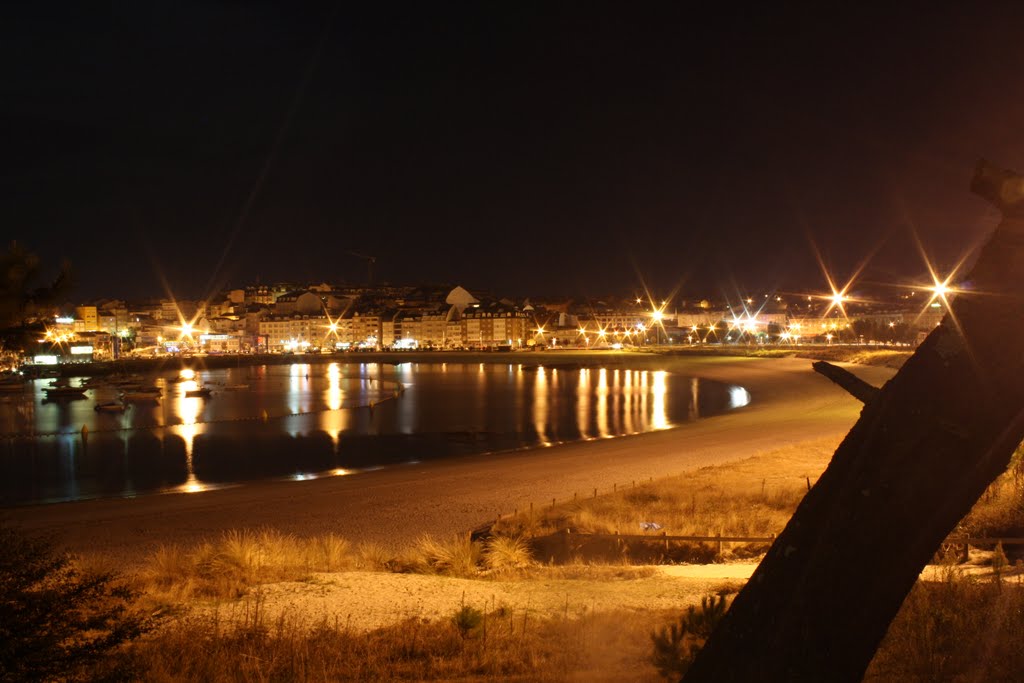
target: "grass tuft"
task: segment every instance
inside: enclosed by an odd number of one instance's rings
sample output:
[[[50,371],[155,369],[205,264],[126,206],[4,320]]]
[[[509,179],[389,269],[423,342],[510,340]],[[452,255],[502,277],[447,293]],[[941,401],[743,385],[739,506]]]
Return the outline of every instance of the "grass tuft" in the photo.
[[[409,562],[415,570],[425,573],[433,573],[459,577],[470,577],[478,575],[482,557],[481,544],[463,536],[441,541],[431,536],[423,536],[416,542]]]
[[[484,563],[491,571],[512,571],[527,568],[534,564],[531,548],[526,540],[519,536],[512,537],[506,536],[496,536],[489,540],[484,549]]]

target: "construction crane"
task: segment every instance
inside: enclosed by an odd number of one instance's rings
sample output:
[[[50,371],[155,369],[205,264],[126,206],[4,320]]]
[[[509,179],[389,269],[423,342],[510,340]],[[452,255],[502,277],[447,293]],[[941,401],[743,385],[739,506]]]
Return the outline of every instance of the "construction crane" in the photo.
[[[352,256],[363,259],[367,262],[368,275],[367,280],[367,285],[372,287],[373,277],[373,268],[376,260],[375,256],[366,255],[352,250],[346,250],[346,253]]]

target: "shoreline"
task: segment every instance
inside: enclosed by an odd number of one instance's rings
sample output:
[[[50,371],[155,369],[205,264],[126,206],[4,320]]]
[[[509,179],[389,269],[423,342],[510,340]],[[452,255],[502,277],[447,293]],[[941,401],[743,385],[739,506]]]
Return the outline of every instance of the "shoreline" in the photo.
[[[84,363],[70,363],[57,366],[40,366],[39,372],[31,372],[36,366],[27,366],[26,377],[38,378],[41,372],[56,370],[57,375],[63,377],[102,376],[125,373],[177,371],[181,369],[220,369],[261,365],[287,365],[295,363],[306,363],[314,365],[334,363],[377,363],[397,365],[408,362],[427,363],[498,363],[511,362],[533,365],[549,364],[554,366],[568,364],[589,366],[628,363],[634,359],[656,357],[678,359],[721,358],[783,358],[824,359],[838,362],[861,351],[887,351],[910,354],[905,347],[879,346],[808,345],[798,346],[758,346],[720,345],[614,349],[587,349],[495,351],[467,350],[365,351],[324,354],[220,354],[201,356],[167,356],[155,358],[134,358]]]
[[[619,359],[636,369],[658,368],[745,387],[752,395],[752,403],[744,408],[658,432],[419,463],[306,481],[262,481],[195,494],[171,493],[132,498],[104,499],[0,509],[0,518],[28,531],[49,534],[73,552],[97,552],[112,556],[125,565],[135,564],[163,543],[191,545],[234,528],[269,528],[301,536],[333,532],[355,542],[373,542],[392,549],[400,547],[427,533],[437,536],[464,533],[513,510],[572,498],[575,492],[609,491],[617,484],[675,475],[704,466],[738,460],[775,447],[845,433],[856,419],[861,404],[812,370],[810,361],[800,359],[708,356],[693,357],[633,353],[531,353],[528,357],[549,362],[559,358],[576,363],[581,354],[602,366]],[[526,354],[442,354],[447,363],[522,360]],[[860,366],[853,371],[878,386],[894,374],[892,369]],[[432,361],[441,354],[427,353],[423,361]],[[337,356],[325,356],[331,362],[340,362]]]
[[[154,358],[134,358],[84,363],[69,363],[56,366],[39,366],[40,372],[55,371],[60,377],[77,377],[104,376],[121,373],[156,373],[186,369],[221,369],[262,365],[287,365],[299,363],[314,365],[328,364],[377,363],[394,365],[410,362],[500,363],[507,362],[523,363],[525,359],[536,359],[526,364],[541,364],[557,358],[565,362],[579,363],[587,359],[593,361],[589,365],[605,365],[609,357],[627,357],[635,355],[659,355],[629,350],[573,350],[560,351],[405,351],[343,352],[327,354],[273,354],[269,353],[249,354],[220,354],[201,356],[169,356]],[[44,377],[33,370],[38,366],[24,366],[27,370],[25,376],[33,379]]]

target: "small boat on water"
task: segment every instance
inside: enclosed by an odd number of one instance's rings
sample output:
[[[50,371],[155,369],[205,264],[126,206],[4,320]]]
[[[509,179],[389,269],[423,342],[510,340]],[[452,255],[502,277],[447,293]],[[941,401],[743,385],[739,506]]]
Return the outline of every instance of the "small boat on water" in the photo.
[[[99,403],[94,406],[94,410],[98,412],[124,412],[128,407],[128,405],[122,402],[105,402],[103,403]]]
[[[7,376],[0,379],[0,393],[13,393],[22,392],[25,388],[25,383],[21,377],[11,376]]]
[[[131,393],[154,394],[158,396],[162,395],[162,389],[158,387],[149,385],[133,385],[129,386],[121,387],[122,393]]]
[[[127,403],[157,403],[162,393],[158,390],[156,391],[130,391],[122,393],[122,400]]]
[[[250,388],[250,384],[232,384],[230,385],[226,385],[222,388],[226,391],[244,391]]]
[[[86,389],[82,387],[59,386],[44,388],[45,396],[46,400],[50,401],[65,400],[75,400],[84,399]]]
[[[145,379],[140,375],[116,375],[109,378],[109,384],[116,386],[133,386],[138,385]]]
[[[188,390],[185,391],[185,396],[188,397],[204,397],[202,398],[210,397],[212,393],[211,389],[204,387],[200,387],[200,388]]]

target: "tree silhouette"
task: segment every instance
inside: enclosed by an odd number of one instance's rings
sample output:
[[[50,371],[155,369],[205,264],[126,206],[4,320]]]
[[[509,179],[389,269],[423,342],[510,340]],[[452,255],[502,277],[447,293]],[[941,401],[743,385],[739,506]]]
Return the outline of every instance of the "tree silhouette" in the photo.
[[[0,681],[55,680],[73,680],[89,675],[89,667],[107,656],[111,651],[147,630],[151,622],[130,609],[134,594],[108,573],[82,573],[75,568],[67,555],[55,550],[47,541],[27,536],[7,526],[0,526],[0,604]]]
[[[1024,177],[982,162],[976,172],[971,189],[1003,212],[1002,220],[965,280],[964,290],[949,302],[949,313],[887,385],[877,390],[836,367],[828,375],[865,403],[862,415],[835,453],[832,460],[686,673],[686,683],[713,681],[859,681],[909,590],[940,544],[1005,467],[1024,434],[1024,360],[1018,344],[1024,330]]]
[[[0,329],[19,325],[23,326],[33,318],[50,313],[52,309],[68,292],[73,284],[70,263],[66,261],[62,264],[60,272],[53,282],[48,284],[40,284],[41,274],[41,262],[38,256],[14,240],[4,252],[0,254]]]

